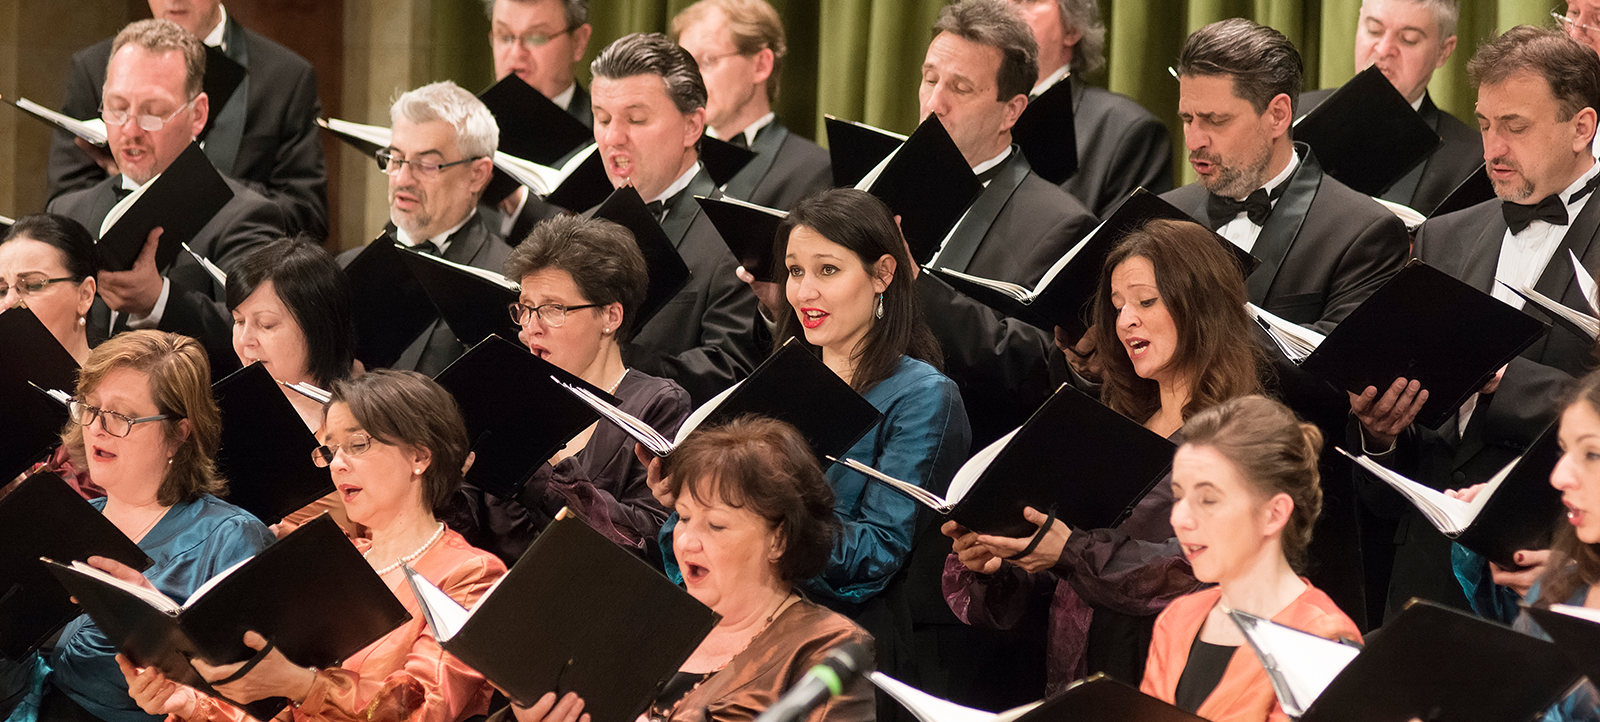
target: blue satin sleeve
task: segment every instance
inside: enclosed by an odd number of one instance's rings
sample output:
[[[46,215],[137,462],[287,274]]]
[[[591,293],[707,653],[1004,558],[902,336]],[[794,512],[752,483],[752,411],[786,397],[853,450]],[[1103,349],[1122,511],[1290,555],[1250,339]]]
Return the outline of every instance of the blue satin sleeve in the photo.
[[[1493,584],[1488,559],[1458,544],[1451,543],[1451,558],[1452,570],[1474,612],[1484,618],[1510,625],[1519,616],[1521,596],[1509,588]]]
[[[1585,679],[1580,681],[1576,688],[1565,697],[1547,710],[1541,718],[1541,722],[1600,722],[1600,693],[1594,681]],[[1548,641],[1549,637],[1526,613],[1517,616],[1512,626],[1519,631]],[[1589,589],[1584,586],[1563,603],[1575,606],[1583,606]],[[1536,582],[1529,591],[1530,604],[1538,602],[1540,594],[1540,583]]]
[[[266,548],[274,538],[266,526],[245,511],[208,495],[191,502],[175,505],[139,544],[154,563],[144,574],[166,596],[182,602],[210,578]],[[79,616],[64,629],[58,647],[50,659],[50,682],[95,716],[108,722],[145,722],[161,718],[142,712],[127,694],[126,683],[114,659],[116,648],[86,615]],[[91,503],[103,508],[104,498]]]

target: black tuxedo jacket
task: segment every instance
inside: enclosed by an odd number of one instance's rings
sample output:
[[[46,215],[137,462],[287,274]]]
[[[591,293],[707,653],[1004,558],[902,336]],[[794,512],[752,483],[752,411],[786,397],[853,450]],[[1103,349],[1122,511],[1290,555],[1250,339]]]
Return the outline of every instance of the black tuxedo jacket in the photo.
[[[157,329],[194,337],[206,347],[216,379],[240,367],[232,348],[232,319],[224,307],[223,288],[189,255],[181,252],[166,274],[172,285]],[[285,234],[286,222],[279,206],[232,179],[225,179],[235,195],[189,242],[190,248],[228,273],[253,251]],[[121,183],[121,175],[107,178],[90,187],[61,195],[49,203],[47,210],[77,220],[97,238],[104,219],[118,199],[115,190]],[[110,309],[97,297],[87,320],[91,339],[101,339],[127,329],[127,314],[117,314],[114,326]]]
[[[446,260],[500,273],[510,252],[510,247],[498,235],[503,216],[480,205],[473,216],[451,236],[442,256]],[[393,365],[396,369],[417,371],[431,377],[436,376],[464,353],[467,349],[442,319],[436,317],[431,325],[410,343]],[[358,247],[342,252],[337,259],[341,267],[347,266],[364,248]],[[388,237],[394,237],[396,230],[391,222],[385,230]],[[482,339],[470,339],[466,343],[476,343]]]
[[[758,304],[749,286],[736,277],[737,261],[708,218],[703,215],[694,196],[714,196],[715,184],[703,167],[685,190],[669,200],[668,213],[661,226],[691,271],[690,282],[655,315],[622,349],[626,364],[650,375],[677,381],[689,394],[698,407],[748,374],[764,356],[754,335]]]
[[[1308,146],[1296,144],[1302,162],[1287,182],[1289,186],[1274,207],[1251,252],[1263,262],[1246,281],[1249,300],[1277,316],[1327,333],[1403,266],[1411,243],[1402,221],[1372,199],[1323,174]],[[1215,231],[1205,209],[1210,192],[1196,182],[1160,196]]]
[[[303,232],[324,239],[328,231],[327,176],[322,144],[315,121],[322,113],[314,70],[309,62],[281,45],[241,26],[230,16],[224,31],[226,55],[246,66],[248,74],[225,107],[211,106],[210,113],[216,122],[205,142],[206,154],[223,174],[233,177],[281,207],[290,233]],[[61,112],[82,119],[97,117],[112,41],[108,39],[75,53]],[[54,198],[69,191],[92,186],[106,177],[105,172],[74,144],[72,135],[59,129],[53,134],[49,165],[49,197]]]
[[[593,124],[593,117],[591,96],[581,83],[575,81],[575,91],[567,109],[568,113],[586,125],[592,128]]]
[[[830,154],[814,143],[793,133],[776,119],[757,132],[751,149],[758,155],[726,184],[722,191],[728,196],[771,208],[789,210],[802,199],[814,193],[829,189],[832,185]]]
[[[1019,320],[1009,318],[960,293],[928,273],[918,278],[917,289],[923,314],[945,353],[945,373],[959,384],[973,433],[973,448],[979,448],[1020,425],[1070,375],[1052,334]],[[1079,201],[1033,173],[1024,156],[1013,146],[1013,153],[968,211],[933,265],[982,277],[1033,287],[1054,263],[1095,226],[1097,221]],[[962,262],[957,248],[976,239],[978,244],[969,261]]]
[[[1065,80],[1072,83],[1075,131],[1079,168],[1061,187],[1101,218],[1139,187],[1158,194],[1174,188],[1171,139],[1168,128],[1146,109],[1128,97],[1085,84],[1074,75]]]
[[[1426,92],[1417,113],[1442,138],[1442,144],[1421,164],[1396,182],[1381,198],[1413,208],[1428,215],[1442,203],[1457,186],[1484,163],[1481,133],[1435,105]],[[1298,115],[1302,115],[1319,106],[1335,89],[1323,89],[1301,94]]]

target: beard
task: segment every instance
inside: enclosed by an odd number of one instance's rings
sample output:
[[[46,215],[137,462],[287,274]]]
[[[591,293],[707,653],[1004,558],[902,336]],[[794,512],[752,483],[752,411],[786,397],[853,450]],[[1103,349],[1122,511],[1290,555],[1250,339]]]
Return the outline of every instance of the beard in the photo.
[[[1263,144],[1256,155],[1247,159],[1243,163],[1228,164],[1219,156],[1203,151],[1191,151],[1190,160],[1202,160],[1213,164],[1216,171],[1208,177],[1201,177],[1201,184],[1214,194],[1231,198],[1243,198],[1263,185],[1267,179],[1265,175],[1271,160],[1271,144]]]
[[[1523,173],[1520,165],[1506,158],[1496,158],[1489,161],[1489,165],[1493,166],[1497,165],[1507,167],[1517,171],[1518,175],[1512,179],[1502,181],[1494,179],[1491,175],[1491,183],[1497,197],[1501,200],[1516,203],[1526,203],[1534,191],[1534,184]]]
[[[409,235],[415,236],[419,230],[431,227],[434,221],[434,214],[428,204],[427,197],[420,187],[412,186],[392,189],[388,195],[391,222],[397,227],[405,231]],[[403,214],[396,210],[394,205],[396,194],[404,191],[416,199],[416,208],[408,213]]]

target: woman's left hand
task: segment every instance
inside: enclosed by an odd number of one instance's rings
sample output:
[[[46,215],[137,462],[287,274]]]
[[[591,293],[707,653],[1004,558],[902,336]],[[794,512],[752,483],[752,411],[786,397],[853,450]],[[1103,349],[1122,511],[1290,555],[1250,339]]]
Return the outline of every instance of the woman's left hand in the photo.
[[[214,667],[198,657],[191,660],[192,665],[201,676],[214,685],[218,692],[232,700],[242,703],[248,703],[271,697],[287,697],[298,703],[303,701],[317,673],[313,670],[295,665],[274,648],[252,669],[238,680],[222,685],[215,685],[215,681],[228,678],[238,672],[249,661]],[[255,632],[245,632],[243,639],[245,646],[258,651],[267,646],[267,640]]]
[[[590,714],[581,714],[585,704],[584,700],[573,692],[569,692],[560,699],[558,704],[554,692],[547,692],[532,707],[522,707],[513,703],[511,708],[517,722],[590,722]]]
[[[138,571],[116,560],[99,556],[91,556],[85,561],[88,565],[104,572],[124,582],[154,591],[161,592],[154,585]]]
[[[1041,527],[1048,521],[1051,525],[1033,551],[1018,559],[1010,558],[1024,551],[1032,541],[1032,537],[1014,538],[980,534],[977,541],[993,550],[995,555],[1013,563],[1032,574],[1054,568],[1072,532],[1070,528],[1058,519],[1053,519],[1031,507],[1025,507],[1024,514],[1026,520]]]

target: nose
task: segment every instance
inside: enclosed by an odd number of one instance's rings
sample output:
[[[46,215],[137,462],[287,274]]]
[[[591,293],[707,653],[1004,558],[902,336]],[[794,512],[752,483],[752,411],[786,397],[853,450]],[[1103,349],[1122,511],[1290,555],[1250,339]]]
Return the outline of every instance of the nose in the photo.
[[[1398,47],[1395,39],[1391,33],[1386,32],[1379,35],[1375,48],[1375,55],[1379,57],[1387,57],[1396,52]]]
[[[1183,131],[1186,148],[1190,151],[1195,151],[1208,147],[1210,144],[1209,134],[1201,130],[1191,121],[1183,125]]]
[[[1497,129],[1492,128],[1481,132],[1484,150],[1483,155],[1485,162],[1489,162],[1497,158],[1501,158],[1507,155],[1509,151],[1509,147],[1502,133]]]
[[[809,273],[798,279],[790,281],[795,287],[795,296],[798,300],[807,301],[817,299],[820,295],[814,280],[813,282]]]
[[[1186,500],[1177,500],[1172,507],[1169,516],[1169,523],[1175,530],[1179,529],[1190,530],[1194,529],[1194,518],[1190,511]]]
[[[613,118],[613,120],[605,125],[603,131],[597,124],[597,142],[604,146],[617,147],[623,146],[627,143],[628,135],[625,122],[619,118]]]
[[[1118,310],[1117,323],[1117,328],[1125,330],[1130,330],[1140,325],[1140,318],[1134,304],[1130,302]]]
[[[1553,487],[1562,491],[1573,491],[1579,487],[1581,480],[1575,468],[1576,464],[1572,457],[1575,452],[1567,451],[1561,456],[1551,474],[1550,482]]]

